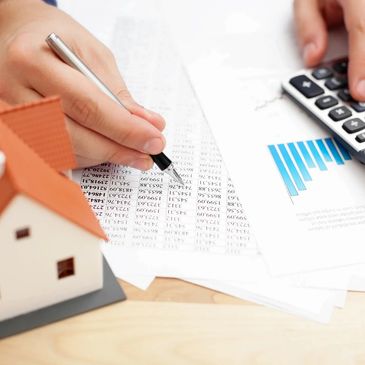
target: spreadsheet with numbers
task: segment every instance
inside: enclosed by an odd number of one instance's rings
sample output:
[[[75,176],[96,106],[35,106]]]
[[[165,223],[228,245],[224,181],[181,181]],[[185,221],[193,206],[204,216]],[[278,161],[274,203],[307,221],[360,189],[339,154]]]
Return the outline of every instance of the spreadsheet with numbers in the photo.
[[[223,256],[238,266],[245,266],[240,263],[239,258],[243,256],[257,256],[257,245],[251,233],[248,221],[230,180],[213,136],[203,115],[188,79],[176,53],[172,50],[169,39],[163,32],[163,28],[153,21],[144,23],[144,27],[138,27],[138,22],[125,16],[116,26],[114,41],[117,59],[132,93],[139,102],[161,113],[168,120],[165,134],[167,141],[167,151],[185,182],[184,186],[177,185],[165,174],[161,173],[157,168],[147,172],[143,172],[117,165],[105,164],[83,170],[81,185],[109,238],[107,248],[143,249],[151,255],[154,251],[161,259],[161,254],[167,255],[170,266],[174,261],[171,257],[177,252],[176,261],[184,262],[180,255],[185,253],[187,259],[191,253],[213,257],[212,262],[216,263],[218,257]],[[144,62],[146,54],[149,58],[149,64]],[[216,270],[212,263],[212,277]],[[136,49],[128,44],[139,45]],[[133,58],[125,50],[133,53]]]

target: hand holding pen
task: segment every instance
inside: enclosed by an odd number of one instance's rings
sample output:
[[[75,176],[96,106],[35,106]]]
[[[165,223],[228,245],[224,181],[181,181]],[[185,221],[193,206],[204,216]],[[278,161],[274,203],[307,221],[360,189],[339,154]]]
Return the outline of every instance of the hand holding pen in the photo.
[[[78,71],[96,86],[100,90],[124,110],[127,110],[126,106],[100,79],[56,34],[52,33],[47,37],[46,42],[54,52],[60,59],[77,71]],[[156,163],[160,170],[171,176],[175,181],[183,185],[183,181],[175,169],[170,159],[163,153],[153,153],[152,151],[154,148],[153,144],[156,142],[155,138],[146,142],[148,143],[142,147],[144,152],[150,153],[152,160]],[[153,145],[150,152],[147,149]]]
[[[164,149],[165,141],[162,133],[165,123],[161,116],[140,106],[132,99],[118,70],[114,59],[110,51],[77,22],[61,10],[38,1],[11,0],[13,1],[0,1],[0,76],[0,97],[10,104],[14,104],[34,101],[46,96],[61,95],[67,123],[79,167],[89,166],[108,161],[118,164],[132,166],[145,171],[154,165],[150,155],[159,154]],[[122,108],[102,92],[82,74],[64,63],[52,52],[44,41],[51,29],[62,34],[64,39],[122,102],[126,108]]]

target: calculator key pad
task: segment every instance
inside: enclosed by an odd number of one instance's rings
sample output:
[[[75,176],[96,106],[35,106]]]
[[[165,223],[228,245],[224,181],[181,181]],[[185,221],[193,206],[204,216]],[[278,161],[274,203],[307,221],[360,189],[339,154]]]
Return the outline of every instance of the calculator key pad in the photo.
[[[365,133],[360,133],[362,134],[357,135],[356,140],[357,141],[360,143],[361,143],[365,142]]]
[[[365,110],[365,102],[358,102],[354,101],[350,103],[351,107],[356,111],[360,113],[364,112]]]
[[[339,106],[341,107],[337,107],[331,110],[329,113],[330,118],[334,121],[341,121],[348,118],[352,116],[352,113],[347,107],[343,106]]]
[[[341,60],[327,63],[313,69],[302,70],[292,77],[283,82],[283,89],[294,98],[300,105],[324,124],[337,136],[342,140],[349,150],[356,157],[365,164],[365,102],[359,102],[353,99],[349,91],[347,75],[348,69],[348,62],[346,58]]]
[[[313,77],[319,80],[325,79],[330,77],[333,76],[333,71],[328,67],[320,67],[316,69],[312,72]]]
[[[353,99],[350,93],[349,89],[345,88],[346,89],[343,89],[338,92],[338,96],[342,101],[347,102],[353,101]]]
[[[348,68],[348,61],[346,60],[342,60],[344,61],[341,61],[334,63],[333,68],[337,73],[342,74],[347,74]]]
[[[364,129],[365,127],[365,122],[364,122],[358,118],[354,118],[347,121],[343,124],[343,128],[346,132],[350,134],[358,132]]]
[[[330,90],[338,90],[346,87],[348,82],[346,77],[340,77],[336,76],[329,79],[325,82],[325,86]]]
[[[308,78],[308,77],[304,75],[300,75],[296,77],[295,77],[290,80],[291,85],[295,87],[298,91],[306,97],[308,98],[312,98],[320,95],[324,93],[324,90],[313,81]]]
[[[331,96],[325,96],[318,98],[315,103],[316,106],[322,110],[332,107],[338,104],[338,100],[335,97]]]

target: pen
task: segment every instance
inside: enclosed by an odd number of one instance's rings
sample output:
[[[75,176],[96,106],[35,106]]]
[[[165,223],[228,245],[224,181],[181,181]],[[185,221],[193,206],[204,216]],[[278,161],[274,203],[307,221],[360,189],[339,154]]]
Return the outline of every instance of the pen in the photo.
[[[63,42],[61,38],[54,33],[51,33],[46,39],[47,44],[58,57],[67,64],[80,72],[96,85],[97,87],[121,106],[125,108],[123,104],[98,77],[94,74],[78,56]],[[172,162],[163,152],[157,155],[151,155],[152,161],[158,166],[160,170],[166,173],[170,176],[177,182],[184,186],[183,181],[175,169]]]

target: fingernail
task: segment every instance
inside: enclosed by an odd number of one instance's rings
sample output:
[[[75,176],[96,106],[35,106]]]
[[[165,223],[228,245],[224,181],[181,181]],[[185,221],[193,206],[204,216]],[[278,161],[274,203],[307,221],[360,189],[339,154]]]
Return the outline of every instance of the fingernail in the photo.
[[[303,57],[306,64],[310,63],[310,60],[312,56],[316,49],[316,45],[312,42],[313,43],[308,43],[308,44],[304,46],[303,51]]]
[[[145,153],[152,154],[157,154],[161,152],[164,146],[164,142],[162,138],[152,138],[144,145],[143,150]]]
[[[360,80],[357,84],[356,89],[358,94],[365,98],[365,80]]]
[[[138,159],[129,163],[129,166],[143,171],[147,170],[151,168],[152,164],[151,160],[146,158],[141,158],[143,159]]]

